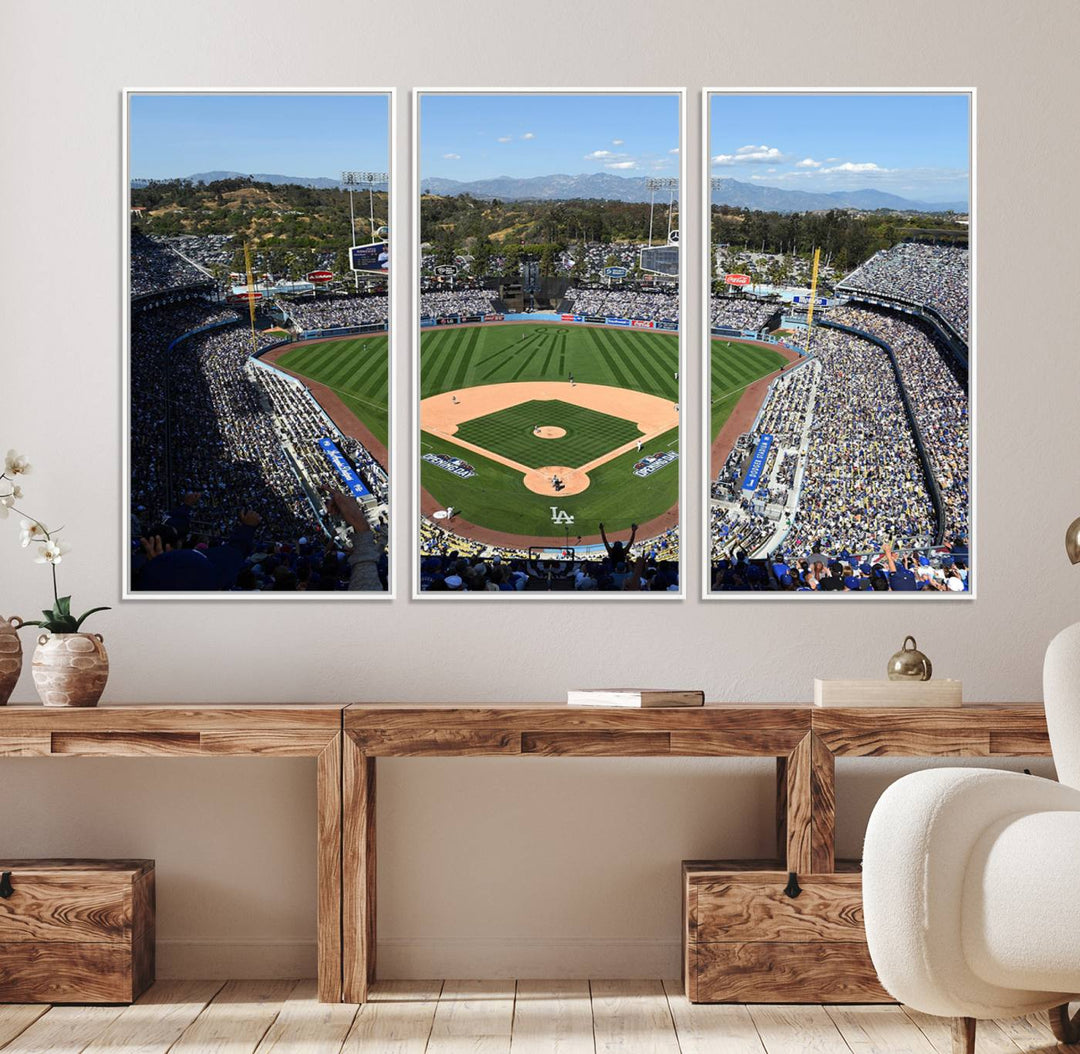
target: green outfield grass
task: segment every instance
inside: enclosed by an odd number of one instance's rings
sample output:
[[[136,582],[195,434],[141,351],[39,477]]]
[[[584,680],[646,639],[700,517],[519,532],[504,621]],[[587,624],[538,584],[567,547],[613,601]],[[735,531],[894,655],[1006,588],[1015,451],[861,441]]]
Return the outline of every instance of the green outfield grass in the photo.
[[[767,347],[713,338],[711,357],[711,438],[715,439],[748,385],[758,379],[783,367],[787,360],[779,353]]]
[[[539,468],[547,465],[577,468],[643,434],[633,422],[557,400],[532,400],[506,409],[471,420],[460,425],[454,435],[531,468]],[[532,430],[538,425],[556,425],[566,430],[566,436],[553,439],[538,438]]]
[[[509,381],[567,380],[572,372],[576,382],[627,388],[678,401],[678,335],[544,323],[499,325],[424,330],[421,337],[421,397]],[[426,432],[421,435],[421,453],[437,452],[463,458],[477,469],[477,476],[463,480],[428,463],[421,461],[421,485],[444,507],[452,505],[469,522],[533,538],[564,538],[564,528],[552,523],[552,505],[576,518],[569,538],[596,534],[601,520],[609,531],[623,530],[663,514],[679,501],[679,470],[678,461],[643,479],[633,475],[632,468],[641,455],[679,449],[677,428],[645,445],[640,455],[634,449],[590,473],[590,488],[575,496],[537,495],[524,487],[521,473]],[[592,426],[616,420],[603,443],[596,435],[573,455],[566,440],[586,439],[581,409],[553,400],[534,402],[520,420],[509,409],[478,420],[500,428],[501,438],[517,445],[517,455],[497,438],[478,439],[465,432],[475,421],[462,426],[462,437],[532,467],[559,464],[575,467],[640,435],[634,424],[589,411]],[[565,427],[569,435],[557,441],[534,438],[530,432],[535,424]]]
[[[278,360],[278,364],[296,373],[333,389],[347,406],[384,444],[388,445],[388,338],[385,334],[371,337],[347,337],[323,341],[301,346],[287,352]]]
[[[488,324],[469,327],[424,329],[421,336],[421,398],[476,386],[514,381],[567,380],[571,372],[578,383],[602,384],[646,392],[677,401],[678,339],[677,334],[547,323],[543,324]]]

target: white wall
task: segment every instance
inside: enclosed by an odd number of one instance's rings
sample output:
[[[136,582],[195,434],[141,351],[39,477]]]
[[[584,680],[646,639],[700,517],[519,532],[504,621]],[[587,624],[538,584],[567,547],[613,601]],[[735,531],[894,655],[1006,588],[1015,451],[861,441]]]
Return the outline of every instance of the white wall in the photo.
[[[33,454],[32,509],[67,526],[74,549],[61,568],[78,605],[114,603],[97,621],[111,652],[110,700],[557,700],[568,686],[677,680],[727,700],[809,700],[813,675],[875,676],[908,631],[914,633],[942,676],[962,677],[970,700],[1037,700],[1042,649],[1054,631],[1077,618],[1079,582],[1062,555],[1063,527],[1079,510],[1074,460],[1078,389],[1071,307],[1080,279],[1072,179],[1080,163],[1075,117],[1078,6],[1066,0],[1037,5],[949,0],[734,3],[682,0],[647,7],[626,2],[460,3],[149,2],[8,4],[0,86],[0,450],[14,445]],[[686,85],[689,91],[685,233],[690,261],[700,260],[700,88],[780,85],[977,86],[979,90],[978,600],[972,604],[858,603],[473,604],[452,614],[444,602],[339,605],[120,602],[120,90],[125,86],[399,86],[397,175],[408,173],[410,86]],[[380,918],[384,974],[675,973],[680,858],[761,854],[771,847],[772,765],[712,761],[425,760],[380,762]],[[142,854],[158,858],[162,973],[310,971],[313,928],[313,763],[305,761],[23,761],[0,764],[0,855]],[[18,550],[13,522],[0,523],[0,612],[30,614],[47,600],[46,572]],[[863,762],[840,766],[841,849],[855,853],[873,797],[900,766]],[[700,290],[692,283],[685,332],[689,391],[700,391]],[[1045,338],[1027,335],[1014,298],[1038,285],[1050,324]],[[394,545],[405,554],[411,520],[399,486]],[[395,259],[401,275],[412,255],[401,200]],[[700,434],[699,400],[686,404],[687,435]],[[698,494],[684,501],[684,524],[699,523]],[[404,451],[410,420],[399,414],[394,439]],[[410,329],[401,315],[399,355],[407,363]],[[688,594],[700,595],[700,575],[691,562]],[[14,699],[34,699],[27,676]]]

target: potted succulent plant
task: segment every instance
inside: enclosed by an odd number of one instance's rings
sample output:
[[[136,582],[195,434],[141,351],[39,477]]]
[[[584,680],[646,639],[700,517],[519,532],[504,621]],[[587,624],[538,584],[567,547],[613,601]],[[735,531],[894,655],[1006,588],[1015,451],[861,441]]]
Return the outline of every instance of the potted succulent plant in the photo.
[[[50,566],[54,601],[51,609],[42,610],[43,619],[23,622],[16,618],[0,622],[0,678],[12,659],[10,637],[19,626],[36,626],[46,631],[39,636],[32,662],[33,678],[38,695],[46,706],[94,706],[100,698],[108,678],[109,664],[101,635],[82,632],[81,627],[90,615],[109,608],[97,606],[77,617],[71,613],[71,596],[59,596],[57,567],[71,547],[58,536],[61,528],[48,529],[42,521],[23,512],[14,504],[24,497],[19,479],[32,471],[28,458],[9,449],[0,478],[0,519],[6,519],[11,512],[20,513],[20,544],[24,548],[37,544],[35,562]],[[0,679],[0,703],[5,702],[14,684],[13,678],[6,697],[3,693],[4,680]],[[21,665],[21,645],[16,651],[17,665]]]

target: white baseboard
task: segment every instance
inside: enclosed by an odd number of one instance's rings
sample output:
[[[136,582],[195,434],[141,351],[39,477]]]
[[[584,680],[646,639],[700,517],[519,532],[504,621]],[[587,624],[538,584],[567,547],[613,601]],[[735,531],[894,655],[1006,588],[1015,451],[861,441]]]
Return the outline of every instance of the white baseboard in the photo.
[[[413,979],[468,977],[489,979],[504,978],[606,978],[677,977],[680,973],[681,946],[679,940],[622,938],[501,938],[465,937],[431,938],[386,938],[377,943],[377,974],[380,978]],[[241,939],[219,938],[193,938],[189,939],[162,939],[157,942],[157,976],[162,979],[274,979],[310,977],[316,974],[315,940],[263,938]]]

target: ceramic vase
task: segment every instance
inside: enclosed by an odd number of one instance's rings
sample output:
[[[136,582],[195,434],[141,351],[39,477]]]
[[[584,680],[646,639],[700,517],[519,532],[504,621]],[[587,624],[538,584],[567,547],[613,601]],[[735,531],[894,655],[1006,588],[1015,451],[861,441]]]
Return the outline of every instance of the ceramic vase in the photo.
[[[21,672],[23,655],[21,641],[16,631],[23,625],[22,621],[17,615],[6,619],[0,617],[0,705],[4,705],[8,702]]]
[[[100,634],[80,633],[64,634],[44,633],[39,636],[32,660],[33,681],[38,694],[44,706],[65,707],[91,707],[96,705],[106,685],[109,671],[109,660]]]

